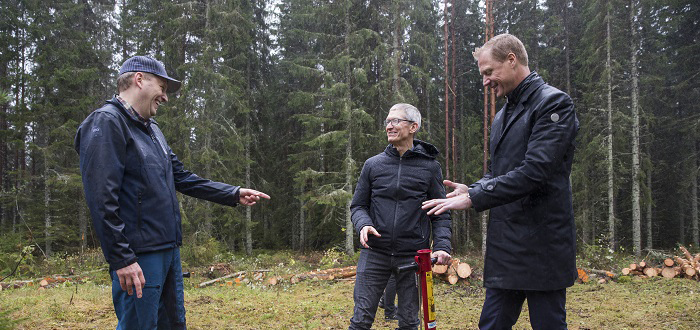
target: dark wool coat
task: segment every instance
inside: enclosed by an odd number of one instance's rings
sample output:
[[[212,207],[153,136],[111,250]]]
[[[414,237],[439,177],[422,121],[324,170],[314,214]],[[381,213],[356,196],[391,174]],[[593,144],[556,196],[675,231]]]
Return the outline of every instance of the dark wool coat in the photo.
[[[484,287],[491,288],[529,290],[554,290],[572,286],[577,276],[575,262],[576,240],[571,188],[569,179],[574,153],[574,141],[579,126],[571,98],[563,92],[546,84],[534,71],[509,96],[512,112],[504,123],[504,116],[508,103],[496,114],[492,127],[490,139],[490,151],[491,161],[489,171],[483,178],[471,186],[469,191],[474,209],[479,212],[490,209],[484,275]]]
[[[445,190],[442,181],[441,166],[435,158],[439,152],[433,145],[419,140],[414,140],[414,147],[400,156],[398,152],[392,145],[388,145],[384,152],[370,158],[365,162],[359,178],[351,205],[352,221],[358,234],[364,226],[374,226],[381,236],[368,235],[368,244],[373,250],[384,254],[401,256],[416,255],[417,250],[431,248],[431,232],[433,241],[433,250],[441,250],[451,254],[451,222],[449,212],[436,216],[428,216],[426,211],[421,208],[423,201],[439,198],[445,198]]]

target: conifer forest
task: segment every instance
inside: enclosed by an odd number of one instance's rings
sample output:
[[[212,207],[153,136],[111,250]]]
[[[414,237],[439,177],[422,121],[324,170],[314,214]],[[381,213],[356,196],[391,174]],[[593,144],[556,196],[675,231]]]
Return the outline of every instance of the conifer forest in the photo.
[[[383,151],[387,143],[384,120],[393,103],[413,103],[423,114],[423,124],[417,138],[436,145],[445,178],[469,184],[481,178],[486,164],[484,142],[493,114],[505,103],[485,90],[472,52],[490,36],[508,32],[520,38],[528,50],[530,69],[572,96],[581,125],[571,178],[579,249],[593,245],[638,255],[650,250],[700,245],[698,187],[700,136],[700,2],[693,0],[146,0],[60,0],[42,1],[0,0],[0,247],[3,269],[14,263],[22,247],[33,245],[35,257],[55,258],[99,247],[84,197],[74,137],[81,120],[115,94],[117,73],[122,62],[133,55],[150,55],[162,61],[170,74],[184,83],[155,117],[173,149],[188,169],[206,178],[263,191],[273,197],[253,207],[225,207],[179,194],[185,245],[198,246],[214,243],[222,249],[250,253],[256,249],[309,251],[334,248],[352,255],[360,243],[350,220],[350,201],[364,160]],[[456,251],[481,251],[487,217],[472,210],[453,212],[453,245]]]

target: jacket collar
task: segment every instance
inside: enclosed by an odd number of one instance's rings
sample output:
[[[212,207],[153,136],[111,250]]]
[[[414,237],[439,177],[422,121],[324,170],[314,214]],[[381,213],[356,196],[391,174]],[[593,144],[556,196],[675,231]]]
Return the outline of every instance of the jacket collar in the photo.
[[[429,158],[434,159],[439,153],[436,147],[429,143],[414,138],[413,143],[413,147],[405,152],[403,156],[404,158],[409,157],[413,157],[420,156]],[[385,149],[385,153],[390,156],[395,157],[401,157],[397,149],[390,143]]]
[[[520,98],[532,83],[536,81],[538,78],[541,79],[537,73],[533,71],[521,81],[517,87],[512,91],[506,95],[507,103],[513,105],[517,105]]]
[[[106,101],[107,104],[111,104],[115,106],[127,117],[133,121],[140,124],[142,126],[148,128],[152,124],[159,125],[155,119],[151,118],[148,120],[143,119],[128,102],[120,100],[120,96],[116,95],[111,99]]]
[[[515,107],[512,114],[507,118],[508,122],[504,125],[493,125],[492,128],[493,129],[492,133],[495,138],[494,143],[492,148],[492,152],[495,152],[503,138],[506,135],[510,128],[525,108],[524,104],[528,99],[531,94],[541,86],[545,84],[542,78],[534,71],[523,80],[514,91],[509,94],[509,103],[512,96],[514,104],[510,104]],[[508,105],[506,104],[498,114],[496,119],[494,122],[502,120],[505,110]]]

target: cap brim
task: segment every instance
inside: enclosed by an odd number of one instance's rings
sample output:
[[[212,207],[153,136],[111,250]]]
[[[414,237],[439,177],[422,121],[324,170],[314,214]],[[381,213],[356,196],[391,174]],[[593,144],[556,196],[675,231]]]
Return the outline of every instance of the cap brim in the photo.
[[[181,82],[180,81],[171,79],[166,79],[168,80],[168,84],[167,93],[174,93],[179,90],[181,86]]]

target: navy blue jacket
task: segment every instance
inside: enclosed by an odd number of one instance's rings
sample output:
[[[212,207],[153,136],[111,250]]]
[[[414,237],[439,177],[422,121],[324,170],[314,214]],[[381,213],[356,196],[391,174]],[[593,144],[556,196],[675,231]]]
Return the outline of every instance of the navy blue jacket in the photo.
[[[400,156],[396,148],[391,145],[387,146],[384,152],[370,158],[365,162],[359,178],[351,205],[352,221],[358,234],[364,226],[374,226],[381,236],[368,235],[368,244],[374,252],[401,256],[416,255],[417,250],[431,248],[431,232],[433,240],[433,250],[441,250],[451,254],[451,222],[449,212],[436,216],[428,216],[426,211],[421,208],[423,201],[438,198],[445,198],[445,191],[442,181],[441,166],[435,158],[438,152],[434,145],[418,140],[414,140],[414,147]]]
[[[155,121],[148,127],[125,109],[117,99],[113,98],[102,107],[91,113],[78,128],[74,146],[80,157],[80,167],[86,199],[96,232],[99,238],[104,255],[112,270],[120,269],[137,261],[137,254],[182,246],[181,218],[176,191],[232,207],[238,203],[239,187],[206,180],[184,169],[183,165],[167,144],[164,136]]]
[[[557,290],[573,285],[577,275],[575,263],[576,255],[576,240],[571,188],[569,179],[574,153],[574,142],[579,126],[572,100],[567,94],[546,84],[534,71],[516,89],[515,95],[509,95],[513,110],[505,123],[504,115],[507,104],[496,115],[492,126],[490,140],[490,152],[491,160],[489,172],[469,190],[474,209],[479,212],[490,208],[490,220],[488,225],[484,275],[484,286],[488,288],[527,290]]]

